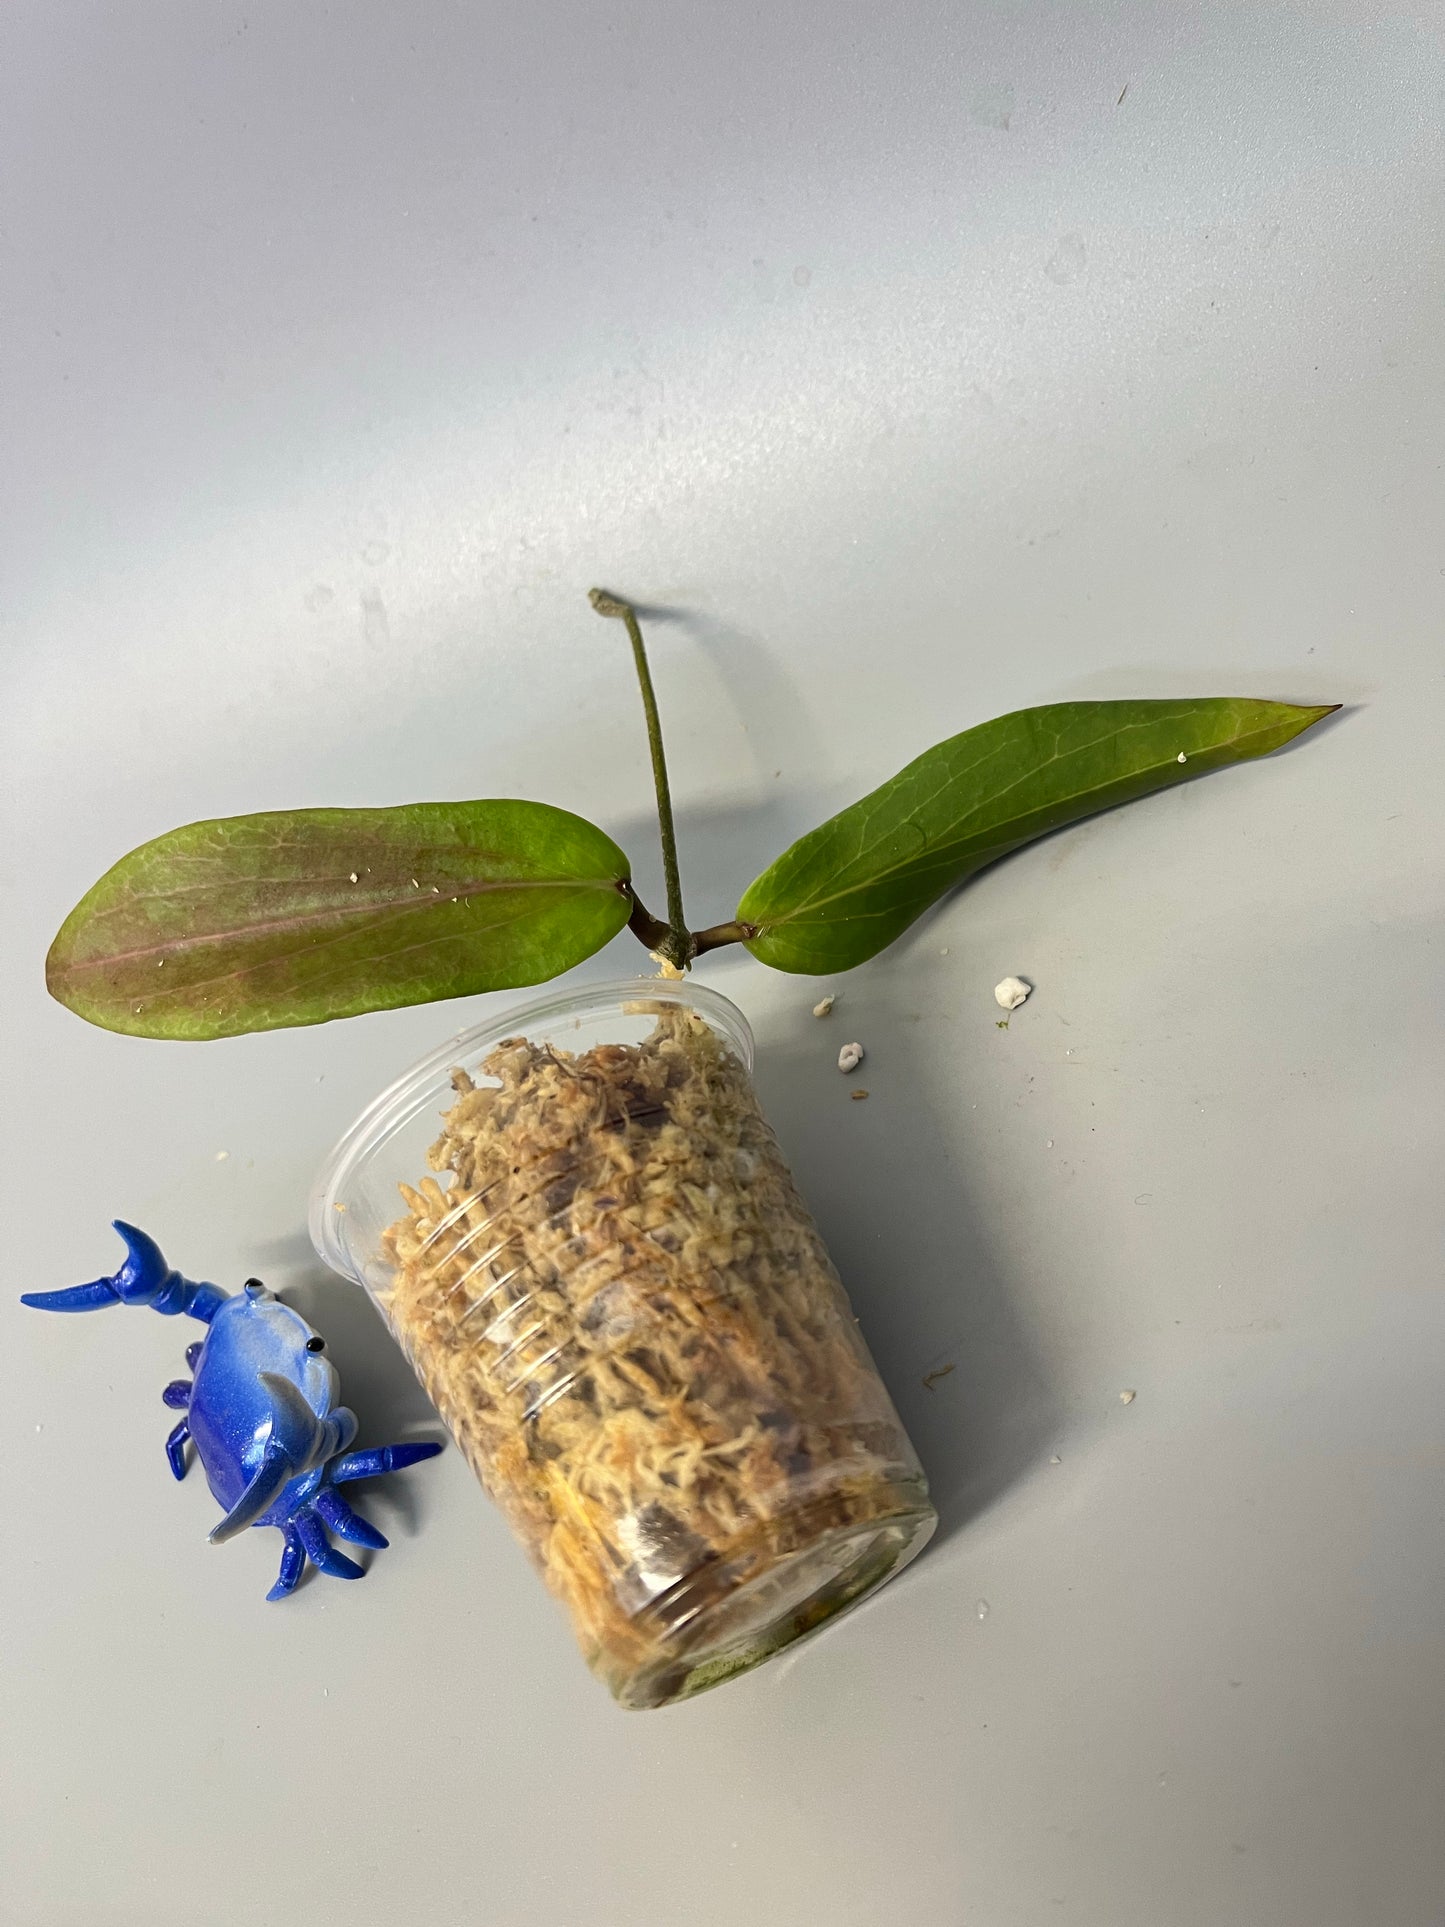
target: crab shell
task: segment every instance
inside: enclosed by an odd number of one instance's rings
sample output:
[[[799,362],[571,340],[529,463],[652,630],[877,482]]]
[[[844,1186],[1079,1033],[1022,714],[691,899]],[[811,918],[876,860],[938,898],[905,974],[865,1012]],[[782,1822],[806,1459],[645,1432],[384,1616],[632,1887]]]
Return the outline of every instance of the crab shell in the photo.
[[[296,1386],[318,1419],[341,1420],[341,1433],[333,1450],[344,1450],[356,1432],[356,1421],[347,1407],[337,1405],[340,1378],[322,1352],[323,1342],[304,1318],[263,1287],[252,1284],[220,1305],[200,1346],[187,1411],[190,1436],[212,1494],[228,1514],[259,1471],[278,1420],[275,1396],[261,1374],[282,1378]],[[315,1495],[326,1474],[324,1461],[292,1478],[255,1524],[282,1526]]]

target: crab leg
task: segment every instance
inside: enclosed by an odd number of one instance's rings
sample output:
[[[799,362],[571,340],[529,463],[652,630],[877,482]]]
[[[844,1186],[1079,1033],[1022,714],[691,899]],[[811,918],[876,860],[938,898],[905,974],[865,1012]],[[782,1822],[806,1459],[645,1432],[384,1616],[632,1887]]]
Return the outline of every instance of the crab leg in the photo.
[[[191,1436],[187,1420],[182,1419],[173,1429],[167,1437],[165,1450],[172,1472],[177,1480],[184,1479],[187,1468],[185,1447]]]
[[[320,1522],[309,1507],[297,1513],[294,1523],[304,1549],[315,1565],[323,1572],[333,1577],[345,1579],[356,1579],[364,1576],[364,1569],[332,1547]]]
[[[389,1543],[383,1534],[350,1507],[340,1494],[330,1490],[321,1490],[314,1501],[314,1509],[331,1529],[344,1539],[376,1549],[385,1549]]]
[[[268,1600],[275,1601],[289,1594],[295,1587],[303,1570],[306,1554],[300,1537],[294,1525],[288,1524],[282,1527],[284,1537],[284,1547],[278,1577],[267,1595]]]
[[[437,1455],[443,1448],[433,1441],[407,1444],[399,1444],[346,1453],[330,1468],[329,1477],[332,1484],[373,1477],[400,1470]]]

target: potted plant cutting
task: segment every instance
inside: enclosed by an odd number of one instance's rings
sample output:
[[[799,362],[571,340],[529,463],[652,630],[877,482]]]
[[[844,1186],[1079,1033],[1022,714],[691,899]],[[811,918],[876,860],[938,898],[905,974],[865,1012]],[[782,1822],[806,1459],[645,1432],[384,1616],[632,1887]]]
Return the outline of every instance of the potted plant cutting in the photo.
[[[751,1038],[739,1011],[688,976],[698,956],[735,944],[777,971],[824,975],[850,970],[896,942],[936,900],[1006,853],[1080,818],[1282,747],[1335,708],[1233,698],[1058,703],[1007,714],[944,740],[776,857],[724,920],[693,927],[684,907],[662,730],[641,625],[631,602],[594,589],[593,608],[626,628],[641,693],[657,797],[666,914],[643,904],[626,855],[600,827],[549,803],[506,799],[272,812],[194,822],[148,842],[109,869],[63,922],[46,964],[51,993],[91,1023],[137,1036],[198,1041],[552,981],[629,929],[663,968],[660,978],[553,996],[449,1041],[379,1097],[338,1144],[313,1195],[312,1234],[326,1260],[369,1288],[467,1457],[567,1609],[590,1663],[625,1706],[661,1706],[753,1666],[874,1589],[923,1545],[934,1522],[924,1478],[751,1087]]]

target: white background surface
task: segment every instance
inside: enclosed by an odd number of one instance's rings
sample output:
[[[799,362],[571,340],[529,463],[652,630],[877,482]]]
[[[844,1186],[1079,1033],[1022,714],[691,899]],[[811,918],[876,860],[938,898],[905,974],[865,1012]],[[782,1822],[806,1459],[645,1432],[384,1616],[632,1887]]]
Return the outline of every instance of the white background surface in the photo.
[[[1083,4],[219,4],[10,0],[0,26],[5,256],[5,830],[4,1787],[0,1917],[18,1927],[264,1922],[829,1927],[1436,1927],[1445,1916],[1445,1321],[1439,1271],[1445,377],[1441,14],[1435,7]],[[1353,706],[1298,750],[1089,823],[1001,866],[842,991],[831,1027],[807,1015],[818,988],[728,956],[705,970],[757,1024],[763,1093],[937,1487],[939,1545],[874,1603],[792,1658],[666,1714],[616,1713],[455,1453],[368,1499],[394,1546],[354,1588],[318,1579],[273,1607],[274,1534],[209,1551],[210,1496],[166,1474],[159,1393],[190,1333],[138,1313],[45,1320],[12,1300],[113,1266],[112,1215],[139,1220],[194,1277],[267,1276],[324,1326],[367,1441],[426,1429],[426,1407],[365,1303],[308,1254],[303,1199],[318,1158],[376,1087],[480,1009],[459,1004],[196,1048],[92,1031],[43,996],[41,958],[65,910],[120,852],[181,820],[248,809],[520,792],[600,819],[655,877],[644,741],[621,639],[581,599],[595,579],[676,613],[653,631],[695,914],[706,922],[795,834],[942,735],[1010,707],[1073,696],[1240,692]],[[845,1033],[867,1044],[869,1103],[853,1105],[830,1062]],[[1005,1033],[989,992],[1011,970],[1039,986]],[[626,936],[589,968],[613,976],[637,955]]]

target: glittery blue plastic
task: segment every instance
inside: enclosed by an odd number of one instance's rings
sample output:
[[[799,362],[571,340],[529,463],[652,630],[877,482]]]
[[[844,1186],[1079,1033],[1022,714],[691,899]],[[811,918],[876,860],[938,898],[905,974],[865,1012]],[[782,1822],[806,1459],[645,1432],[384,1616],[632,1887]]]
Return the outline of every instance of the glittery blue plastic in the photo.
[[[189,1441],[225,1514],[209,1536],[219,1544],[251,1526],[277,1526],[285,1540],[278,1579],[266,1597],[279,1600],[295,1588],[307,1559],[332,1578],[359,1579],[365,1569],[335,1549],[326,1532],[367,1547],[384,1548],[389,1542],[335,1490],[341,1484],[403,1469],[439,1453],[437,1443],[398,1444],[357,1452],[348,1450],[358,1429],[352,1410],[337,1403],[339,1377],[324,1355],[324,1341],[300,1315],[254,1279],[236,1296],[207,1283],[194,1283],[170,1268],[155,1241],[133,1226],[115,1221],[129,1254],[116,1274],[82,1286],[22,1295],[25,1305],[53,1311],[88,1311],[117,1303],[147,1305],[166,1315],[187,1314],[208,1326],[207,1337],[187,1347],[185,1356],[194,1378],[167,1384],[162,1402],[186,1414],[166,1438],[166,1456],[177,1480],[187,1471],[186,1446]]]

